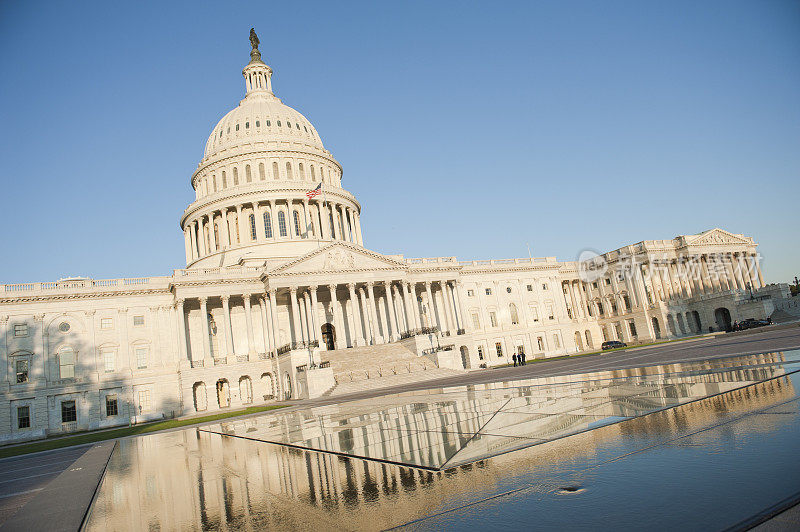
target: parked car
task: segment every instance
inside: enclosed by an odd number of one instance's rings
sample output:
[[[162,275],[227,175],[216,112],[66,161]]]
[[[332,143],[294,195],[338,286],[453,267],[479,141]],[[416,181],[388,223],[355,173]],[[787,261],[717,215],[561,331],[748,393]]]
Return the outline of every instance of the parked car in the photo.
[[[738,323],[736,330],[743,330],[765,326],[769,325],[771,324],[770,320],[756,319],[752,318],[748,318]]]
[[[601,346],[602,350],[607,350],[625,347],[627,347],[626,343],[619,341],[614,340],[610,341],[607,341],[603,342]]]

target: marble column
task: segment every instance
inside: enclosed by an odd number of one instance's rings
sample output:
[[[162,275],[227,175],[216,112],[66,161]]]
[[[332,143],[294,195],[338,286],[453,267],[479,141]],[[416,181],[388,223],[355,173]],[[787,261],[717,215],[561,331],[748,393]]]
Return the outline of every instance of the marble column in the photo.
[[[203,336],[204,360],[204,367],[213,367],[213,359],[211,351],[210,335],[208,318],[207,297],[200,297],[200,310]]]
[[[318,321],[318,310],[317,285],[313,285],[309,288],[311,303],[311,319],[309,320],[309,324],[313,331],[312,337],[317,343],[321,350],[323,344],[321,333],[321,325]]]
[[[384,281],[386,294],[389,319],[393,333],[393,340],[398,340],[400,336],[400,329],[398,323],[396,310],[396,303],[393,291],[393,286],[392,281]]]
[[[571,306],[570,304],[571,315],[572,313],[571,319],[576,320],[579,318],[578,306],[576,302],[575,294],[573,288],[573,281],[566,281],[566,287],[570,300]],[[562,292],[564,287],[562,283]]]
[[[247,352],[250,359],[255,355],[255,346],[253,330],[253,324],[251,302],[251,294],[247,293],[242,295],[243,297],[246,319],[247,336],[248,348]]]
[[[406,319],[405,312],[405,308],[402,295],[402,288],[398,287],[398,285],[392,285],[392,292],[395,303],[395,308],[398,324],[398,331],[408,332],[410,328]]]
[[[373,337],[376,343],[384,343],[382,336],[381,336],[377,318],[377,312],[374,291],[374,282],[366,282],[366,288],[368,297],[370,318],[373,325]]]
[[[297,298],[297,287],[290,287],[290,304],[293,321],[294,342],[302,342],[302,338],[303,338],[301,330],[299,306]]]
[[[351,310],[351,317],[350,322],[353,328],[351,332],[353,336],[353,344],[357,346],[366,344],[364,330],[361,319],[361,313],[358,299],[356,295],[356,287],[354,283],[350,283],[347,285],[349,293],[349,306]]]
[[[452,317],[451,306],[447,291],[447,280],[441,280],[440,282],[441,294],[443,302],[443,308],[445,316],[445,320],[448,334],[453,334],[455,326]],[[500,299],[499,289],[500,290],[499,284],[495,283],[495,290],[497,292],[498,303]],[[501,309],[498,307],[498,320],[500,319]]]
[[[184,305],[184,299],[177,299],[175,303],[177,323],[177,327],[179,335],[179,355],[181,359],[188,359],[187,339],[186,330],[186,325]],[[0,336],[0,338],[4,338],[4,336]]]
[[[274,368],[275,388],[278,394],[276,399],[281,401],[285,397],[284,384],[277,361],[277,350],[280,346],[280,338],[277,309],[277,289],[273,288],[269,292],[270,323],[273,341],[275,348]]]
[[[337,297],[337,285],[333,284],[328,285],[331,302],[331,309],[334,322],[335,332],[335,348],[340,349],[346,347],[345,333],[338,300]]]
[[[225,352],[226,357],[234,357],[234,352],[232,331],[230,315],[229,296],[224,294],[221,298],[223,310],[223,323],[225,338],[226,354]]]
[[[268,354],[272,352],[274,348],[272,344],[272,337],[269,325],[269,320],[268,301],[266,295],[262,294],[258,298],[260,310],[262,329],[262,336],[264,344],[264,353]]]
[[[258,202],[253,202],[252,206],[256,224],[256,242],[263,242],[266,237],[266,230],[264,216],[264,212],[261,206]]]
[[[438,321],[435,308],[431,290],[431,285],[430,281],[425,281],[425,287],[427,298],[427,311],[429,326],[433,327],[437,327],[441,330],[441,326]]]

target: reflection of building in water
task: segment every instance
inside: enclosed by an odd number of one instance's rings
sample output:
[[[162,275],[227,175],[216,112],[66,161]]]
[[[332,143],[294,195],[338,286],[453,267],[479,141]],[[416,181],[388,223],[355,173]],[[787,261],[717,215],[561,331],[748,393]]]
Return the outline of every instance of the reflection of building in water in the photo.
[[[139,529],[302,528],[319,527],[378,528],[383,523],[410,520],[439,507],[465,491],[477,493],[504,479],[500,464],[548,452],[548,465],[558,468],[558,461],[593,455],[595,445],[624,435],[646,434],[649,439],[675,436],[677,431],[696,430],[721,416],[768,407],[794,397],[794,390],[781,365],[771,365],[783,359],[780,353],[736,358],[701,364],[675,365],[605,373],[605,377],[618,380],[597,382],[595,373],[572,383],[560,378],[536,380],[515,389],[501,383],[431,395],[395,397],[399,404],[383,407],[357,402],[292,414],[264,416],[247,424],[225,424],[230,428],[272,429],[273,436],[324,444],[339,452],[360,452],[375,459],[403,452],[413,460],[442,460],[458,454],[456,447],[467,445],[465,456],[476,460],[489,452],[499,453],[519,446],[520,434],[555,435],[583,430],[593,425],[585,417],[626,415],[643,407],[664,406],[770,379],[712,398],[587,433],[580,445],[569,445],[573,438],[441,472],[431,472],[379,462],[303,450],[189,429],[123,441],[112,459],[91,515],[89,529]],[[502,404],[511,405],[506,423],[491,426],[492,432],[516,435],[505,440],[488,436],[466,442],[460,431],[467,435],[483,427]],[[532,416],[522,412],[530,405],[560,411],[566,415]],[[713,366],[714,373],[699,373],[702,366]],[[273,425],[256,423],[264,419],[278,420]],[[624,379],[620,373],[638,373]],[[681,369],[689,373],[669,374]],[[543,381],[561,380],[548,385]]]

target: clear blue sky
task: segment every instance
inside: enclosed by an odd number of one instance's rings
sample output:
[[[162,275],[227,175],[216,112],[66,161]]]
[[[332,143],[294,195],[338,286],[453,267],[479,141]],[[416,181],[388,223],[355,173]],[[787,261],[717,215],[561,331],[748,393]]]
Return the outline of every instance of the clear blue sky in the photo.
[[[51,280],[65,276],[111,277],[165,275],[186,263],[178,217],[193,197],[189,181],[213,125],[244,96],[241,70],[249,58],[248,30],[256,26],[278,97],[308,116],[344,169],[344,185],[361,200],[365,245],[377,251],[410,257],[452,255],[465,259],[525,257],[529,242],[534,255],[573,260],[584,247],[605,251],[630,243],[699,232],[716,226],[753,236],[760,244],[767,281],[787,281],[800,271],[800,208],[800,3],[784,1],[651,1],[477,3],[343,2],[41,2],[0,1],[0,222],[5,233],[0,283]]]

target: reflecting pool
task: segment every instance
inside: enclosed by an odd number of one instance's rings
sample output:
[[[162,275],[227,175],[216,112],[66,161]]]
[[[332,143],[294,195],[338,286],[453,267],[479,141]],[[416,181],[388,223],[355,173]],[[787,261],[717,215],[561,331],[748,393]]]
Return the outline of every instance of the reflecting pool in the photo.
[[[426,390],[261,415],[202,427],[122,440],[113,456],[87,522],[87,529],[293,529],[315,527],[351,529],[501,527],[510,529],[551,528],[726,528],[800,490],[800,466],[795,459],[800,448],[800,418],[797,389],[800,350],[622,370]]]

